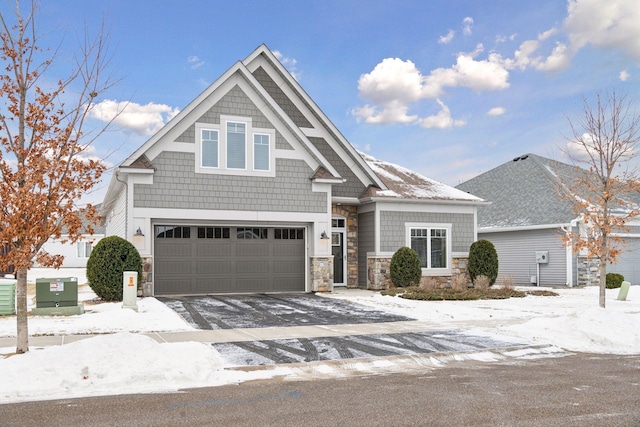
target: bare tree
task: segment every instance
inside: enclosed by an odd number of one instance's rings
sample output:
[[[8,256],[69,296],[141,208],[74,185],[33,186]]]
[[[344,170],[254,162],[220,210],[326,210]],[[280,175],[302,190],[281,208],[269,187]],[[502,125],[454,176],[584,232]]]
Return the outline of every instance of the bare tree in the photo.
[[[561,178],[560,193],[561,197],[570,202],[583,224],[583,229],[565,237],[565,243],[572,245],[574,252],[585,251],[588,256],[599,260],[600,287],[599,298],[599,306],[605,308],[606,273],[607,263],[616,263],[624,242],[618,233],[628,231],[628,222],[640,214],[638,199],[640,187],[640,174],[636,162],[638,143],[640,139],[640,114],[633,109],[632,103],[625,94],[618,95],[614,90],[603,96],[598,94],[594,106],[583,98],[583,110],[573,118],[568,118],[573,135],[569,139],[567,152],[576,169],[570,176]]]
[[[105,169],[101,160],[89,157],[86,149],[105,129],[98,130],[92,136],[82,132],[95,99],[112,84],[103,74],[110,59],[106,56],[105,36],[102,30],[94,40],[85,34],[69,73],[64,79],[53,75],[51,66],[61,53],[42,49],[36,27],[38,5],[31,1],[28,16],[21,13],[19,0],[10,14],[0,12],[0,57],[2,61],[0,76],[0,241],[6,248],[0,259],[0,270],[7,270],[12,265],[17,273],[17,353],[28,352],[27,271],[35,261],[46,267],[60,267],[63,256],[48,254],[41,249],[49,238],[60,238],[64,231],[68,242],[74,243],[83,235],[82,218],[86,218],[97,224],[99,216],[94,205],[79,206],[81,197],[93,187]],[[94,232],[89,226],[88,233]]]

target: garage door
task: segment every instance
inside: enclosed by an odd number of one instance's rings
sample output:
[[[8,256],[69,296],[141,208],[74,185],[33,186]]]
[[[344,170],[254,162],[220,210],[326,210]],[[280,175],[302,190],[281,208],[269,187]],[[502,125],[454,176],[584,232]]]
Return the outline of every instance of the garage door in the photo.
[[[607,272],[619,273],[623,275],[626,281],[628,281],[632,284],[636,285],[640,284],[640,239],[634,238],[627,238],[621,252],[618,256],[617,260],[618,260],[617,264],[607,266]]]
[[[178,226],[168,225],[157,225],[155,229],[154,250],[154,283],[156,295],[263,292],[305,291],[305,251],[304,228],[225,227]]]

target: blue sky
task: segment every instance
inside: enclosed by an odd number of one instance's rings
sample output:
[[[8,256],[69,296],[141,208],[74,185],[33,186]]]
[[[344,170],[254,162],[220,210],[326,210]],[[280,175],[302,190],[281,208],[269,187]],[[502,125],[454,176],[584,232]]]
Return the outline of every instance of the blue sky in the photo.
[[[120,102],[131,102],[119,119],[119,127],[103,136],[96,147],[96,154],[117,165],[225,71],[263,43],[279,54],[283,63],[350,142],[372,156],[407,167],[452,186],[527,152],[562,160],[569,132],[567,117],[581,112],[583,95],[590,99],[599,91],[625,91],[640,106],[640,5],[637,0],[615,0],[357,1],[215,1],[61,0],[42,2],[40,28],[53,47],[63,35],[62,53],[73,52],[85,21],[90,29],[97,27],[104,16],[110,35],[113,69],[123,80],[98,100],[103,114],[108,115]],[[99,187],[96,196],[104,193],[108,182]]]

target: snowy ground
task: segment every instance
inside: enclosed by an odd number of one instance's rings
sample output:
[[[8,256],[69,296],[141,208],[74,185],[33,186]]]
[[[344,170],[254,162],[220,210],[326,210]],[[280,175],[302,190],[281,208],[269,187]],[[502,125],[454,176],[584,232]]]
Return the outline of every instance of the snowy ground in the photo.
[[[114,303],[92,304],[95,295],[85,285],[79,288],[79,299],[85,302],[85,315],[62,317],[33,316],[28,319],[30,335],[86,334],[101,333],[105,334],[62,346],[35,348],[23,355],[13,355],[14,348],[0,348],[0,403],[114,394],[175,391],[183,388],[238,383],[246,380],[286,375],[291,368],[280,366],[271,370],[245,372],[225,369],[224,362],[212,346],[200,343],[159,343],[135,332],[169,331],[188,331],[193,329],[171,310],[153,298],[138,299],[138,313]],[[385,297],[373,292],[341,290],[325,297],[339,298],[442,326],[448,329],[459,327],[474,333],[499,334],[521,338],[541,344],[549,344],[571,351],[617,354],[640,354],[640,287],[632,287],[626,302],[616,300],[618,290],[607,290],[607,309],[598,308],[598,288],[554,290],[561,296],[515,298],[507,300],[446,302],[409,301],[396,297]],[[15,337],[15,316],[2,316],[0,320],[0,337]]]

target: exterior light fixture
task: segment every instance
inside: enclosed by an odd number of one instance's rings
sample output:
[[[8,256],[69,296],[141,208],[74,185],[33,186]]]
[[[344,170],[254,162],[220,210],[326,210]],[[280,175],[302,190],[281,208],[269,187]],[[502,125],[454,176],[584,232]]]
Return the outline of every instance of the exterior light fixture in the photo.
[[[329,238],[325,231],[324,230],[321,234],[320,238],[323,240],[328,240]]]

